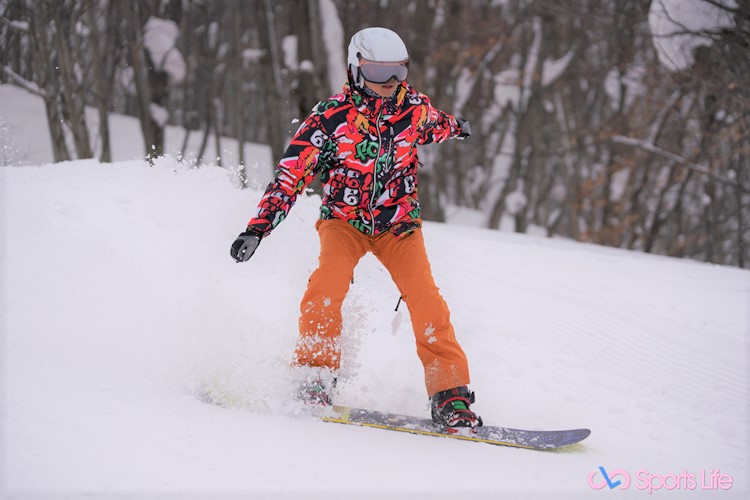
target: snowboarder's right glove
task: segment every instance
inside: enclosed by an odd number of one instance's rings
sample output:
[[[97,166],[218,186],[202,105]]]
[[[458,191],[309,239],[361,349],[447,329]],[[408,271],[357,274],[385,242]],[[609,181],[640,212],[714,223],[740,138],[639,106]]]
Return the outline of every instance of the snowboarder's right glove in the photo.
[[[471,134],[470,123],[466,120],[460,118],[456,118],[460,128],[460,132],[456,138],[463,139],[468,138]]]
[[[246,231],[241,233],[233,243],[230,250],[231,257],[237,262],[243,262],[248,261],[259,245],[261,237],[257,232]]]

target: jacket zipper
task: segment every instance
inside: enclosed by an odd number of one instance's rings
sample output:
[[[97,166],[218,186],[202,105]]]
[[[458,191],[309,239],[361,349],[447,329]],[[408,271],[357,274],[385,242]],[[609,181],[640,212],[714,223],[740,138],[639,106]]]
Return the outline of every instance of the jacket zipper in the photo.
[[[373,166],[373,178],[370,202],[368,207],[371,219],[372,228],[371,229],[371,235],[375,236],[375,221],[374,212],[375,194],[376,186],[378,181],[377,176],[378,175],[377,166],[380,156],[380,152],[382,145],[382,138],[380,128],[383,108],[385,104],[385,98],[381,98],[381,106],[376,121],[376,127],[378,138],[378,143],[377,154]]]

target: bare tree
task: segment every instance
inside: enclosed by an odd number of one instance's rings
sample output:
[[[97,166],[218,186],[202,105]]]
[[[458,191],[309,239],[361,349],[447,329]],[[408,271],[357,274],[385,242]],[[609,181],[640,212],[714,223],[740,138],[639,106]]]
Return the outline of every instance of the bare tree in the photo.
[[[277,33],[274,3],[269,0],[255,0],[257,4],[257,12],[261,15],[257,16],[257,27],[264,55],[262,59],[262,76],[266,95],[268,142],[271,148],[272,158],[280,158],[285,150],[285,138],[283,120],[286,114],[282,96],[284,86],[281,69],[282,59],[279,47],[280,38]]]
[[[425,219],[446,220],[449,204],[480,211],[489,227],[525,232],[534,231],[595,243],[746,267],[750,266],[750,106],[750,8],[747,2],[698,0],[721,10],[729,20],[718,29],[696,30],[678,26],[674,36],[701,37],[686,67],[670,69],[661,64],[649,23],[652,2],[623,2],[616,0],[537,0],[498,2],[482,0],[406,0],[402,2],[332,0],[336,8],[321,0],[269,1],[137,0],[133,2],[8,0],[0,17],[2,80],[15,83],[44,98],[55,161],[91,153],[83,105],[94,105],[99,113],[102,160],[107,160],[107,114],[114,108],[139,116],[148,155],[162,153],[164,117],[186,129],[181,149],[188,148],[189,131],[202,130],[199,164],[213,139],[220,164],[222,136],[238,138],[238,170],[244,180],[244,141],[267,143],[278,160],[294,127],[290,118],[302,118],[331,88],[326,67],[344,62],[328,60],[331,34],[324,32],[323,16],[337,16],[344,29],[343,52],[349,36],[365,26],[388,26],[403,35],[411,56],[409,82],[430,96],[434,105],[472,122],[472,138],[420,149],[421,171],[419,189]],[[154,60],[144,43],[144,29],[151,18],[173,21],[180,29],[174,50],[185,54],[186,75],[183,81],[172,81],[161,60]],[[130,84],[117,77],[131,73]],[[117,52],[127,48],[126,59]]]
[[[99,117],[99,124],[98,131],[101,144],[100,161],[105,162],[111,162],[112,158],[109,119],[114,91],[115,68],[119,58],[121,48],[118,42],[120,38],[120,25],[117,18],[117,9],[112,8],[108,1],[103,3],[95,0],[86,0],[84,5],[86,16],[84,20],[87,26],[89,34],[92,67],[93,69],[91,90],[92,100],[97,109]]]
[[[49,63],[50,55],[54,56],[54,43],[50,36],[51,30],[48,26],[51,22],[44,2],[39,2],[27,10],[29,22],[29,39],[32,55],[33,73],[35,81],[41,90],[40,94],[44,101],[48,125],[52,142],[53,157],[54,161],[65,161],[71,159],[65,136],[63,112],[61,106],[61,86],[54,69]]]

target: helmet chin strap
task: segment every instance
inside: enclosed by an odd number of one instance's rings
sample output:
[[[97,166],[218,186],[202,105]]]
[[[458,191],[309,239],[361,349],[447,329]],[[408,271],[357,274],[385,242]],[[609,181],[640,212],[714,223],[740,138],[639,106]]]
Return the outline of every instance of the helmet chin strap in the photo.
[[[350,87],[357,88],[357,84],[356,82],[357,78],[355,78],[354,73],[353,67],[350,63],[347,66],[347,80]]]
[[[357,66],[355,71],[354,67],[350,64],[348,67],[348,78],[350,86],[362,91],[368,90],[365,84],[365,81],[361,74],[360,66]]]

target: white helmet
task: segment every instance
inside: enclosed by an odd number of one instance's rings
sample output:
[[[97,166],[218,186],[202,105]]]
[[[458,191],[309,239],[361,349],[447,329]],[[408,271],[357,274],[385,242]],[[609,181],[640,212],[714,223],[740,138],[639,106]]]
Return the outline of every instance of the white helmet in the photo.
[[[348,49],[348,68],[356,83],[361,86],[360,74],[358,70],[360,66],[360,58],[375,62],[407,62],[409,58],[406,47],[402,39],[392,30],[380,27],[371,27],[360,30],[352,36]]]

